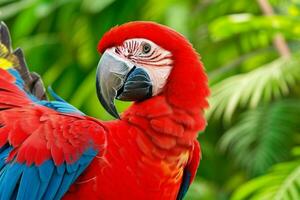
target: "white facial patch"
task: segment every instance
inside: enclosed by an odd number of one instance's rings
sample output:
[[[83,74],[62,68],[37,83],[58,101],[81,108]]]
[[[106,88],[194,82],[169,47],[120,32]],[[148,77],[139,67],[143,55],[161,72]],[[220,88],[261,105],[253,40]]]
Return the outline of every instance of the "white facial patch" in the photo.
[[[152,90],[152,94],[155,95],[159,94],[163,89],[165,85],[172,68],[171,66],[167,66],[165,67],[144,67],[144,70],[146,70],[153,84]]]
[[[152,82],[152,96],[159,94],[163,89],[165,85],[173,66],[172,54],[168,51],[157,45],[151,41],[146,39],[136,38],[138,39],[131,39],[124,41],[123,45],[111,48],[111,51],[122,59],[123,59],[132,63],[137,67],[143,68],[149,75]]]

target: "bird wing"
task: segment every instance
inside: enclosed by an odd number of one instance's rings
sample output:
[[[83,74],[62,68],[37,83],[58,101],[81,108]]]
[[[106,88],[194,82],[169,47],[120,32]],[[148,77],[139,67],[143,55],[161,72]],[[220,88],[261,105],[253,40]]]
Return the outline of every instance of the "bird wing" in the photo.
[[[12,51],[10,44],[10,39],[7,27],[2,23],[0,26],[0,200],[13,199],[60,199],[68,190],[71,185],[86,168],[91,162],[95,156],[102,156],[106,146],[106,135],[107,131],[104,125],[100,122],[85,115],[69,104],[57,97],[57,101],[47,101],[43,86],[41,80],[37,78],[33,82],[33,77],[37,77],[28,72],[27,68],[21,70],[22,60],[18,53]]]
[[[194,141],[194,147],[189,162],[185,168],[183,176],[181,185],[177,198],[177,200],[182,200],[186,194],[188,190],[196,175],[197,171],[201,158],[201,150],[200,145],[198,141]]]

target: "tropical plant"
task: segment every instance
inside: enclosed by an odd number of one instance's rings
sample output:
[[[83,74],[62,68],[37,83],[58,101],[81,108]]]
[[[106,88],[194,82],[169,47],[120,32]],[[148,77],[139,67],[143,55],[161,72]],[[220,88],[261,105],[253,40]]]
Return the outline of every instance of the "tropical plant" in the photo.
[[[256,109],[247,111],[241,115],[241,120],[226,132],[225,132],[220,141],[220,146],[223,150],[227,150],[231,154],[235,161],[253,175],[261,174],[267,171],[272,165],[288,158],[289,148],[294,141],[295,136],[300,130],[298,117],[300,112],[300,99],[289,99],[287,100],[281,100],[268,105],[259,107]]]
[[[77,0],[0,0],[0,20],[4,20],[10,28],[13,37],[14,47],[21,46],[24,50],[30,68],[42,75],[47,86],[51,85],[56,93],[88,114],[103,119],[111,118],[98,103],[94,87],[95,67],[99,59],[96,46],[103,33],[113,26],[135,20],[150,20],[165,24],[176,29],[188,38],[200,54],[209,76],[211,88],[210,109],[207,113],[208,119],[208,128],[199,138],[202,145],[203,157],[195,183],[191,187],[187,199],[230,199],[231,194],[233,199],[265,198],[270,199],[299,199],[299,157],[290,155],[290,151],[300,144],[299,128],[300,104],[300,57],[299,53],[300,47],[300,4],[299,0],[246,0],[242,1],[230,0],[149,0],[145,1],[127,0],[103,0],[99,1],[85,0],[81,1]],[[117,107],[120,112],[129,105],[117,101]]]
[[[249,108],[254,108],[263,103],[267,103],[289,95],[293,89],[294,89],[300,84],[300,55],[297,54],[289,58],[279,58],[248,73],[232,76],[219,82],[212,87],[213,94],[210,100],[211,107],[207,115],[209,118],[213,114],[216,118],[220,118],[223,115],[225,122],[229,122],[233,116],[234,112],[238,107]]]
[[[293,151],[297,151],[298,157],[295,156],[295,159],[292,161],[281,163],[274,166],[270,172],[263,176],[254,179],[248,182],[239,188],[234,194],[231,199],[234,200],[238,200],[243,199],[250,198],[254,200],[270,200],[268,199],[280,200],[299,199],[300,197],[299,189],[300,181],[300,160],[299,155],[300,146]]]

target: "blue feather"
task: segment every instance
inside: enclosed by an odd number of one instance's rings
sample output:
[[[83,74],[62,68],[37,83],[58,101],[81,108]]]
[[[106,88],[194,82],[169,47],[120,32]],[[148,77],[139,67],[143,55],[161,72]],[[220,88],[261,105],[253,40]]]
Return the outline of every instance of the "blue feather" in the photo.
[[[48,160],[43,163],[43,164],[38,167],[39,175],[40,178],[42,182],[46,182],[50,180],[51,176],[49,176],[49,174],[52,175],[54,170],[54,165],[52,161],[50,160]]]
[[[34,199],[36,199],[38,195],[38,193],[37,193],[41,184],[41,181],[39,177],[37,167],[32,165],[33,166],[27,167],[29,166],[24,167],[22,178],[21,178],[18,190],[17,200]]]
[[[10,199],[13,194],[14,191],[17,186],[18,183],[23,172],[23,166],[20,164],[16,163],[13,163],[6,165],[6,167],[0,171],[4,170],[4,173],[1,173],[0,184],[0,200],[5,200]]]
[[[14,69],[9,69],[8,72],[15,77],[16,81],[15,80],[15,85],[21,90],[25,92],[26,92],[27,96],[34,102],[38,102],[40,100],[38,99],[33,95],[29,93],[27,93],[24,89],[24,81],[18,71]]]
[[[54,169],[54,173],[53,173],[48,185],[47,189],[43,195],[42,199],[49,200],[55,199],[53,198],[55,197],[57,190],[58,192],[60,185],[61,187],[61,184],[63,177],[62,175],[59,175],[57,167],[55,171]],[[62,167],[61,169],[63,169]]]
[[[25,164],[18,163],[14,161],[10,163],[6,163],[5,167],[0,171],[0,200],[6,200],[14,198],[18,199],[16,200],[47,199],[47,200],[60,199],[67,192],[69,188],[80,175],[86,168],[97,154],[97,151],[91,148],[84,152],[82,156],[75,162],[71,164],[64,163],[59,166],[55,166],[53,160],[48,160],[38,166],[34,165],[28,166]],[[7,148],[7,150],[5,150],[0,153],[0,157],[9,154],[6,152],[11,150],[11,148]]]
[[[191,177],[191,173],[187,170],[185,170],[184,173],[183,178],[179,192],[177,198],[177,200],[182,200],[186,194],[189,188],[190,184]]]
[[[7,144],[3,146],[0,150],[0,170],[4,167],[6,163],[6,159],[13,148]]]
[[[50,85],[48,88],[48,90],[49,94],[57,101],[67,103],[64,99],[54,92],[54,91]]]
[[[75,162],[74,164],[67,165],[66,168],[67,166],[67,171],[68,173],[72,173],[78,170],[78,168],[80,164],[79,162]]]
[[[71,173],[65,173],[59,189],[56,194],[55,199],[61,199],[63,195],[67,192],[69,188],[72,184],[74,179],[75,173],[74,171],[73,173],[69,174]]]
[[[59,112],[66,113],[75,113],[81,115],[85,115],[85,114],[70,104],[65,101],[65,100],[55,93],[51,87],[48,88],[48,90],[50,94],[55,100],[56,101],[50,101],[40,100],[32,94],[25,91],[24,86],[24,81],[17,70],[13,69],[9,69],[8,72],[15,77],[16,80],[15,83],[22,91],[26,92],[27,95],[32,101],[40,105],[42,105],[55,110]]]
[[[19,73],[17,70],[11,68],[11,69],[8,70],[9,73],[15,77],[16,81],[15,83],[19,88],[23,89],[24,87],[24,82]]]
[[[0,148],[0,200],[16,199],[19,200],[44,199],[48,200],[59,199],[67,192],[69,188],[92,161],[97,154],[99,152],[91,148],[85,151],[77,161],[71,164],[64,163],[59,166],[55,165],[52,159],[46,161],[39,166],[32,164],[30,167],[23,163],[18,163],[14,161],[7,163],[6,159],[13,148],[8,144],[7,144]],[[49,92],[56,101],[50,101],[40,100],[32,94],[26,92],[24,88],[24,81],[17,70],[13,69],[9,69],[9,73],[16,77],[15,85],[25,92],[30,99],[35,103],[44,106],[62,113],[70,113],[74,114],[85,115],[75,107],[67,103],[64,99],[59,96],[50,88]]]
[[[86,115],[79,110],[70,104],[69,104],[65,102],[55,101],[47,101],[44,100],[35,102],[39,104],[55,110],[62,113],[70,113],[82,115]]]
[[[37,199],[41,199],[43,195],[46,191],[48,186],[49,186],[50,180],[52,176],[55,169],[54,166],[53,162],[51,160],[47,160],[49,161],[46,161],[41,165],[38,167],[39,175],[41,182],[41,184],[39,188],[38,193]]]

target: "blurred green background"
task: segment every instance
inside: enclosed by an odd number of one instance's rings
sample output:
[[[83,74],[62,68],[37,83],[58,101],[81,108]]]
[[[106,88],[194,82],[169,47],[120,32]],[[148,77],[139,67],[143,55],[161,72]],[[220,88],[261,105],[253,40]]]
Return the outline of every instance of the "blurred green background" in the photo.
[[[110,118],[97,101],[95,89],[95,71],[99,57],[96,49],[97,43],[105,31],[118,24],[135,20],[149,20],[158,22],[172,27],[186,36],[201,55],[209,77],[212,93],[210,100],[210,108],[207,114],[208,126],[205,132],[200,134],[199,139],[202,145],[203,157],[196,179],[185,199],[197,200],[226,199],[300,199],[300,68],[300,0],[293,0],[172,0],[150,0],[146,1],[126,0],[24,0],[20,1],[0,0],[0,20],[4,20],[10,28],[14,46],[23,48],[30,69],[41,74],[46,85],[51,85],[58,94],[88,114],[105,120]],[[124,110],[129,103],[117,103],[119,111]]]

